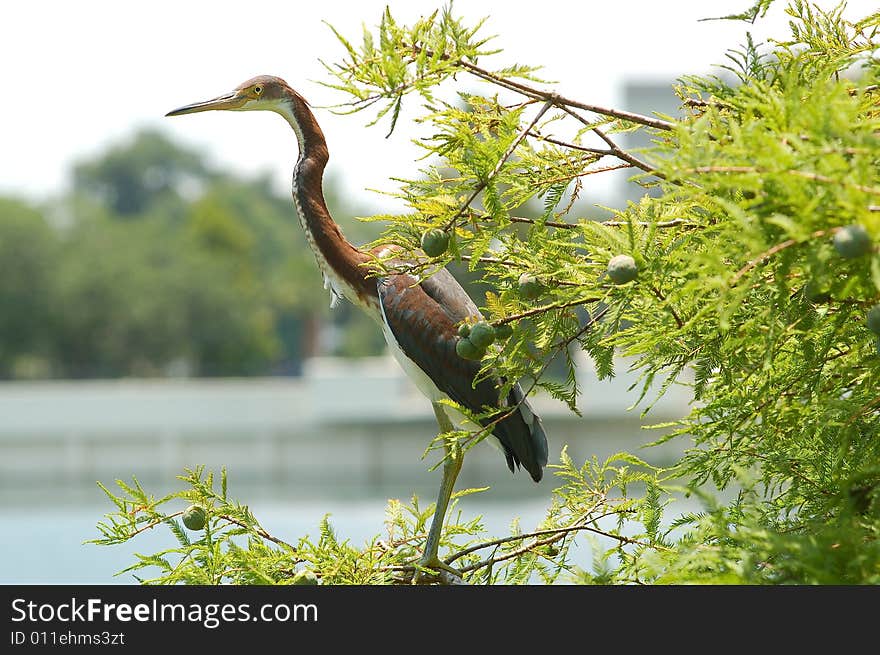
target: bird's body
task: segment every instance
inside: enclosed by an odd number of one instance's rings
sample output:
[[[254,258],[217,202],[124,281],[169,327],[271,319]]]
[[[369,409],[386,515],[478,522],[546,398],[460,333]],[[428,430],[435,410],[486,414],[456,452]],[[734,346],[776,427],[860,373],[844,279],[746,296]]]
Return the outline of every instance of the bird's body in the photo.
[[[216,109],[239,110],[271,109],[285,118],[296,134],[300,151],[293,175],[293,201],[303,229],[331,295],[331,305],[343,297],[364,310],[380,325],[391,352],[422,393],[429,399],[445,433],[462,417],[440,401],[447,398],[475,413],[483,413],[489,408],[501,409],[501,413],[482,422],[499,441],[511,472],[522,465],[537,483],[547,462],[547,442],[540,419],[532,412],[518,384],[503,398],[499,397],[500,379],[485,378],[474,385],[481,364],[456,355],[457,329],[462,322],[480,317],[479,309],[453,276],[445,268],[421,282],[407,273],[381,274],[372,263],[395,253],[386,246],[365,252],[348,242],[328,212],[322,192],[323,172],[329,157],[325,138],[305,99],[278,77],[259,76],[244,83],[231,93],[209,101],[188,105],[168,114],[175,115]],[[444,479],[423,562],[425,566],[438,566],[437,549],[442,518],[461,464],[461,453],[449,444]]]

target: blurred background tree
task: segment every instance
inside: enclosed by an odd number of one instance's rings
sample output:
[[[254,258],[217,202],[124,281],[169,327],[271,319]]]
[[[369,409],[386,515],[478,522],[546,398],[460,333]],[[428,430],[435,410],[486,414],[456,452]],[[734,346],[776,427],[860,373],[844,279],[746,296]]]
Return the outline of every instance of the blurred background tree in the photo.
[[[59,238],[40,211],[22,201],[10,198],[0,198],[0,376],[7,378],[19,375],[38,374],[45,371],[45,359],[50,337],[48,322],[50,310],[50,289],[54,273],[52,264],[59,247]]]
[[[110,378],[124,376],[230,376],[299,374],[304,358],[322,354],[359,356],[380,354],[385,346],[379,331],[360,313],[343,310],[330,315],[328,298],[287,196],[273,189],[267,176],[243,180],[212,168],[201,154],[178,145],[156,130],[145,130],[74,166],[72,191],[51,205],[39,206],[20,199],[0,197],[0,376],[4,378]],[[336,216],[350,217],[344,227],[353,238],[368,241],[378,233],[377,227],[354,220],[357,214],[369,214],[371,209],[348,206],[336,193],[331,179],[324,190]]]

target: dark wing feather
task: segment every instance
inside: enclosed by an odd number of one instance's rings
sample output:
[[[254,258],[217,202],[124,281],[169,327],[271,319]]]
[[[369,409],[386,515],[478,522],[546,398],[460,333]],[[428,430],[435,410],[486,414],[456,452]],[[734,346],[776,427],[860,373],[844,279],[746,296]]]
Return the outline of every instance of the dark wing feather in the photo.
[[[425,372],[438,388],[454,401],[475,413],[483,413],[487,407],[513,406],[520,402],[518,409],[495,425],[493,433],[501,442],[509,468],[513,470],[521,464],[536,482],[540,480],[547,461],[547,442],[540,418],[532,412],[519,386],[515,385],[503,403],[499,402],[498,380],[484,379],[474,385],[480,366],[479,362],[466,360],[456,355],[455,346],[458,340],[457,325],[466,318],[481,316],[478,308],[453,276],[444,268],[420,284],[410,275],[393,275],[378,279],[377,287],[384,317],[403,353]]]

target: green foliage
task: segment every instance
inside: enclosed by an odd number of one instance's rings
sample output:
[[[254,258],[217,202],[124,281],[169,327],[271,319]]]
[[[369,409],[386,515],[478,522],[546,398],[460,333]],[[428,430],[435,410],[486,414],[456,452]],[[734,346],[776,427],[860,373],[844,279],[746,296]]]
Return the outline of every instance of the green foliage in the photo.
[[[133,573],[139,581],[148,584],[219,584],[223,582],[246,584],[263,584],[293,579],[297,559],[291,556],[293,547],[268,535],[247,507],[226,499],[227,484],[225,470],[220,475],[220,489],[216,489],[214,475],[199,468],[180,477],[190,485],[188,489],[157,498],[147,493],[135,478],[132,485],[116,480],[121,493],[118,497],[107,488],[100,485],[118,510],[97,526],[103,536],[90,542],[103,545],[119,544],[145,531],[164,524],[175,538],[177,546],[149,555],[137,555],[139,561],[119,573]],[[187,505],[198,504],[204,509],[207,520],[198,539],[191,536],[178,519],[184,514],[186,507],[165,514],[165,506],[176,501]],[[159,570],[156,578],[142,578],[139,572]]]
[[[880,116],[879,13],[854,21],[844,19],[842,6],[827,11],[802,0],[789,4],[789,34],[762,46],[746,35],[743,47],[731,51],[720,75],[683,77],[676,86],[685,116],[673,122],[567,99],[534,83],[531,67],[484,68],[488,41],[446,9],[404,28],[386,11],[375,35],[367,30],[359,47],[338,35],[346,54],[342,63],[328,66],[335,87],[351,98],[342,110],[372,109],[395,125],[403,99],[415,92],[424,102],[426,166],[416,178],[400,180],[399,196],[410,208],[404,215],[375,217],[389,221],[382,238],[414,253],[425,230],[442,229],[450,235],[449,248],[435,261],[413,264],[411,273],[425,276],[444,263],[461,263],[486,286],[484,312],[494,326],[510,325],[513,334],[486,350],[482,372],[532,383],[575,409],[579,390],[571,352],[579,348],[592,359],[601,379],[613,375],[619,354],[638,373],[643,413],[674,384],[688,387],[694,398],[688,416],[656,428],[654,444],[674,439],[686,444],[685,455],[671,467],[656,471],[628,453],[576,467],[564,454],[556,472],[562,481],[544,523],[526,536],[515,525],[509,537],[481,540],[479,523],[452,520],[445,534],[446,559],[474,582],[865,584],[880,583],[880,354],[865,315],[880,299]],[[317,542],[307,541],[294,551],[325,582],[389,582],[412,569],[430,512],[413,505],[390,505],[392,535],[359,549],[338,540],[326,522]],[[619,168],[632,169],[635,181],[655,190],[599,222],[579,215],[575,203],[583,177]],[[859,224],[868,236],[858,257],[841,257],[833,242],[840,229]],[[632,256],[639,275],[628,284],[616,285],[605,276],[609,261],[621,252]],[[591,570],[572,565],[570,546],[576,533],[593,539]],[[654,146],[645,152],[626,152],[616,141],[617,133],[644,130]],[[455,95],[444,82],[466,76],[484,87]],[[771,3],[763,0],[730,19],[759,21]],[[699,498],[703,511],[676,511],[680,500]],[[523,274],[541,283],[541,293],[522,292]],[[544,210],[537,218],[525,215],[525,206],[539,202]],[[132,535],[113,527],[114,539]]]
[[[88,543],[110,546],[136,539],[142,532],[165,525],[177,545],[150,555],[137,555],[137,562],[116,575],[132,574],[144,584],[301,584],[303,571],[314,575],[320,584],[405,584],[411,581],[435,507],[422,507],[414,496],[408,505],[392,498],[386,509],[385,531],[357,546],[337,535],[328,515],[321,520],[315,537],[303,536],[294,544],[265,531],[248,507],[228,498],[226,472],[222,470],[218,484],[214,474],[199,467],[179,477],[187,487],[159,498],[148,493],[135,478],[131,484],[117,480],[118,493],[98,483],[116,509],[97,525],[101,535]],[[477,584],[511,584],[567,582],[629,582],[614,572],[613,561],[632,558],[634,553],[666,549],[657,523],[662,507],[659,493],[648,494],[642,499],[627,498],[629,488],[660,485],[655,471],[633,456],[618,454],[605,462],[589,461],[579,468],[563,453],[561,464],[553,466],[561,486],[553,491],[553,501],[544,520],[527,533],[515,521],[506,537],[488,538],[480,517],[465,520],[456,506],[460,498],[486,489],[472,489],[455,492],[439,550],[446,563],[459,569],[467,582]],[[593,568],[589,571],[568,561],[573,548],[593,544]],[[181,524],[194,504],[203,509],[207,519],[198,532],[189,531]],[[633,524],[643,525],[643,530],[633,534]]]

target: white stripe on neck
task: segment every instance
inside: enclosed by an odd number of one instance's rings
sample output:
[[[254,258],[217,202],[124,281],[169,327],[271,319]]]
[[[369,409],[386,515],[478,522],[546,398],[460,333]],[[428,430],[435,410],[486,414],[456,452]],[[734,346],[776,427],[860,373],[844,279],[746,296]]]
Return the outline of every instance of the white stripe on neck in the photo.
[[[299,155],[293,170],[292,181],[292,195],[297,214],[308,244],[315,255],[316,261],[323,278],[324,288],[330,290],[330,308],[335,308],[343,297],[358,305],[363,305],[361,300],[350,286],[344,282],[329,263],[317,245],[314,235],[308,222],[297,192],[300,166],[305,158],[304,145],[304,135],[292,106],[292,101],[280,100],[269,108],[281,115],[290,125],[296,134],[298,145]]]

